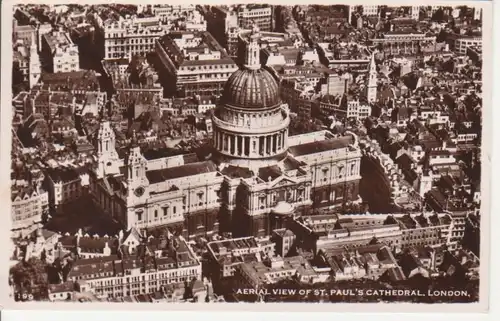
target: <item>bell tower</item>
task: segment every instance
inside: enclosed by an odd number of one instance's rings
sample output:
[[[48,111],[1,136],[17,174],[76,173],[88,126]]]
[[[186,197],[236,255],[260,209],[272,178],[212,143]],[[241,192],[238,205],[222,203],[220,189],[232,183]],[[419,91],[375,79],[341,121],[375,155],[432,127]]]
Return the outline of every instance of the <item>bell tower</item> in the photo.
[[[32,35],[31,40],[30,48],[29,67],[29,84],[30,88],[33,88],[38,82],[41,76],[41,67],[40,58],[37,50],[36,39],[36,33]]]
[[[98,161],[97,176],[101,178],[109,174],[119,174],[119,157],[115,147],[116,137],[108,119],[104,118],[101,122],[98,132],[97,139],[97,155]]]
[[[374,102],[376,101],[377,93],[377,73],[375,59],[375,53],[373,53],[371,59],[369,67],[368,81],[367,88],[366,96],[369,103]]]
[[[146,187],[150,184],[146,176],[147,160],[143,156],[141,152],[140,147],[137,142],[137,139],[134,131],[130,148],[127,156],[125,162],[127,169],[127,173],[126,173],[129,195],[132,193],[138,198],[142,197],[145,192]]]

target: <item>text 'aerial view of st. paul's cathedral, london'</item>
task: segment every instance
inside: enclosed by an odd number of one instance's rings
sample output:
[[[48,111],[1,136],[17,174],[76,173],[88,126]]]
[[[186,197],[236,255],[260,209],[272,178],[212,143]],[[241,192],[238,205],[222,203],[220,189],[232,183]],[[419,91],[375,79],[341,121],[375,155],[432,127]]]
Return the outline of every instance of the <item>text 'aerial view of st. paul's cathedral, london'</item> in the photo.
[[[472,302],[478,300],[482,82],[482,10],[474,7],[416,6],[296,6],[242,5],[223,6],[185,5],[25,5],[14,7],[13,25],[11,238],[13,242],[10,280],[15,301],[145,302],[344,301]],[[271,289],[318,289],[316,296],[286,295]],[[339,296],[335,290],[382,291],[380,295]],[[411,293],[417,286],[425,295]]]

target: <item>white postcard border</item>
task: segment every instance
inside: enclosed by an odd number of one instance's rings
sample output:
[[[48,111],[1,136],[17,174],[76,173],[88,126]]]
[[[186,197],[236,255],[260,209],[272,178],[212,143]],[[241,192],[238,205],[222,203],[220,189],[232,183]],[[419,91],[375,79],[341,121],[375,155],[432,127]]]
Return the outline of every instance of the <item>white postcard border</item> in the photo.
[[[386,320],[396,313],[420,313],[424,312],[439,313],[447,313],[486,312],[488,308],[490,284],[490,241],[490,229],[492,218],[491,190],[492,167],[493,117],[492,85],[493,75],[493,7],[491,2],[481,1],[439,1],[421,0],[418,4],[439,5],[463,5],[483,7],[483,83],[483,135],[482,148],[481,210],[480,301],[476,303],[435,304],[431,305],[404,303],[358,303],[312,304],[290,303],[263,304],[255,303],[232,303],[160,304],[123,303],[119,304],[101,303],[54,303],[30,302],[18,303],[9,298],[8,280],[9,256],[13,248],[9,238],[10,222],[10,185],[11,117],[12,113],[11,102],[12,46],[10,42],[12,35],[12,5],[25,1],[11,0],[2,1],[2,73],[1,96],[2,102],[0,112],[1,129],[0,150],[0,164],[4,170],[0,171],[0,203],[3,209],[5,221],[0,222],[3,240],[0,244],[0,281],[0,303],[2,309],[23,310],[50,310],[73,311],[106,310],[117,311],[121,310],[180,311],[227,311],[242,312],[246,311],[293,312],[379,312],[391,313]],[[312,4],[307,1],[264,1],[260,0],[250,1],[207,0],[187,1],[172,0],[167,3],[225,4],[244,3],[267,3],[276,5]],[[411,5],[414,1],[391,0],[381,1],[332,1],[316,0],[314,4],[358,4]],[[29,3],[46,3],[63,4],[69,2],[62,0],[33,0]],[[70,2],[83,4],[102,3],[107,1],[86,0],[88,1],[75,0]],[[133,1],[113,1],[113,2],[128,3],[159,3],[151,0]],[[495,58],[500,54],[499,50],[495,50]]]

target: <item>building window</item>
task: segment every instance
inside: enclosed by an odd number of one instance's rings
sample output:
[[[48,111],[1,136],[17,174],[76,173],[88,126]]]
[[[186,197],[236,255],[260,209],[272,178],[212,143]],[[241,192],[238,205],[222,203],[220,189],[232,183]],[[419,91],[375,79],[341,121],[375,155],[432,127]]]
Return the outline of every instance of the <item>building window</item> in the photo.
[[[265,204],[266,200],[266,197],[264,196],[260,197],[259,199],[261,206],[261,208],[263,208]]]

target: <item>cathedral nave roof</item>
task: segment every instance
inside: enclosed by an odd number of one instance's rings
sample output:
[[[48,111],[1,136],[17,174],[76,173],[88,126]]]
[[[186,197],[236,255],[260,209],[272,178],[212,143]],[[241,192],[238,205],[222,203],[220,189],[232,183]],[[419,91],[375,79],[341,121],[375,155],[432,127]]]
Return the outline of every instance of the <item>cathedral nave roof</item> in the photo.
[[[319,141],[309,143],[293,146],[289,148],[290,153],[295,156],[299,156],[313,154],[327,151],[332,150],[344,148],[354,143],[354,137],[350,136],[345,136],[343,137]]]
[[[147,171],[146,175],[148,179],[151,184],[159,183],[168,180],[183,177],[218,171],[216,165],[211,161],[205,161],[201,162],[192,163],[180,166],[172,167],[163,169]]]

